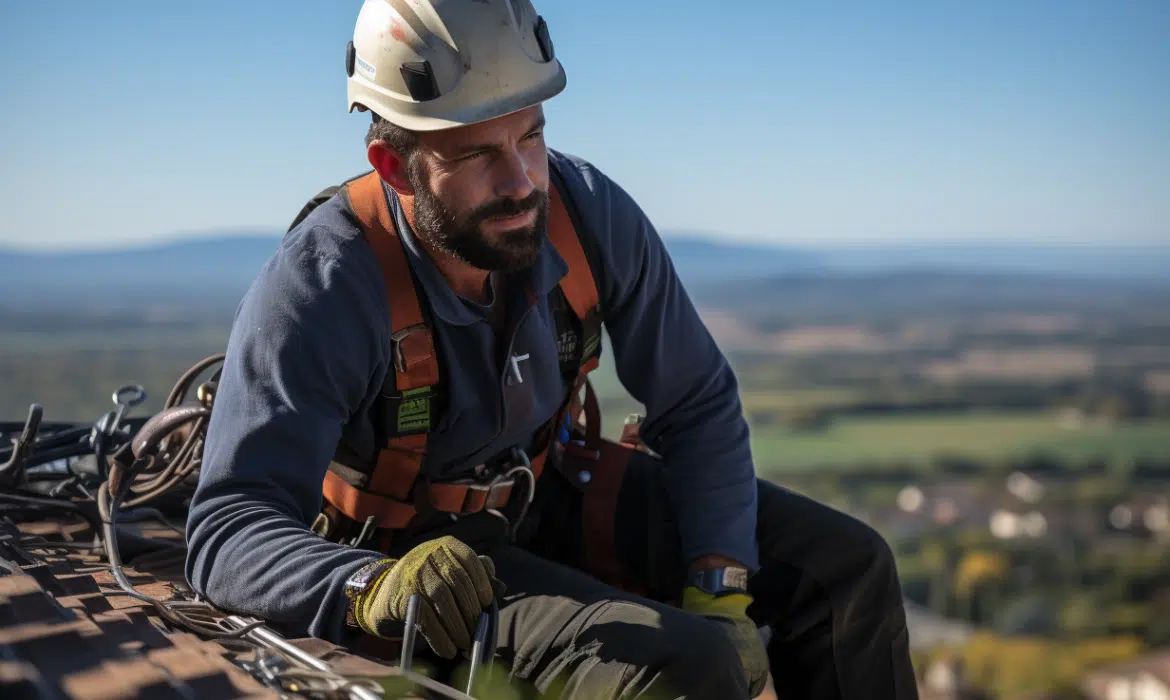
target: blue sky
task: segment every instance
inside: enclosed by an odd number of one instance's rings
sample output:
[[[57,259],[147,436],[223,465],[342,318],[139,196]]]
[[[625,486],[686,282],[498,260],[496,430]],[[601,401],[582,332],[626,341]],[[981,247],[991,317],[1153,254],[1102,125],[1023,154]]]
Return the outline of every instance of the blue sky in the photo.
[[[1125,243],[1170,241],[1170,2],[1162,0],[989,0],[961,3],[842,0],[827,3],[612,0],[537,0],[569,77],[567,91],[546,105],[548,144],[590,159],[632,193],[661,230],[689,229],[737,238],[804,244],[971,241],[1061,241]],[[110,0],[106,2],[0,2],[0,246],[52,248],[101,247],[228,230],[282,230],[305,200],[321,188],[364,169],[365,115],[346,113],[343,56],[361,0],[207,0],[197,3]]]

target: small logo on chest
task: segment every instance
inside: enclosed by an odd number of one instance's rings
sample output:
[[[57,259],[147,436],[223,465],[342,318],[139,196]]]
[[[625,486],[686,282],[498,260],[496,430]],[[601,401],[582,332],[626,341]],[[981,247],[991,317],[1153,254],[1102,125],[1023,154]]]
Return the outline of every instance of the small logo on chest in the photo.
[[[513,386],[523,383],[523,378],[520,369],[519,363],[530,359],[530,354],[526,353],[522,355],[511,355],[508,361],[508,367],[507,380],[508,384]]]

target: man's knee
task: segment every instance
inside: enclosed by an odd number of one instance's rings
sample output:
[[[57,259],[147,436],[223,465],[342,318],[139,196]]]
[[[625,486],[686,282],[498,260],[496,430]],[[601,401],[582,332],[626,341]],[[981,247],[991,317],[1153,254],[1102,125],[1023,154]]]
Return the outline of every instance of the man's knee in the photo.
[[[881,577],[895,576],[895,561],[893,551],[885,537],[870,525],[852,515],[840,513],[837,519],[838,536],[842,541],[842,545],[846,551],[852,552],[855,565],[861,569]]]
[[[890,576],[895,574],[894,555],[885,538],[872,527],[858,518],[823,503],[765,481],[760,481],[759,538],[762,558],[774,558],[802,570],[811,570],[815,573],[823,569],[840,570],[844,568],[854,575],[869,572]]]
[[[873,595],[879,597],[886,606],[902,606],[900,585],[894,553],[886,538],[871,526],[851,516],[845,516],[850,522],[848,534],[853,544],[852,551],[856,552],[854,578],[858,585],[869,587]]]
[[[871,526],[856,517],[804,496],[766,482],[761,484],[760,540],[762,568],[775,570],[763,576],[773,588],[807,577],[839,607],[845,600],[864,603],[870,613],[875,605],[886,610],[901,607],[902,599],[894,554],[887,540]]]

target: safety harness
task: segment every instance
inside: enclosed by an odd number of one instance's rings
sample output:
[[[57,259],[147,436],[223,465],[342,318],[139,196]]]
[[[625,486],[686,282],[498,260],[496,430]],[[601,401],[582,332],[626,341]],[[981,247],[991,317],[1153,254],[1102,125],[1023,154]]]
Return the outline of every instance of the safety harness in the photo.
[[[462,515],[500,509],[514,499],[518,475],[529,479],[527,495],[520,495],[521,518],[549,458],[585,495],[583,501],[586,556],[594,573],[615,583],[618,572],[612,551],[613,517],[629,445],[609,442],[600,437],[600,412],[587,376],[600,362],[602,316],[593,268],[573,221],[580,221],[557,173],[550,166],[548,237],[569,270],[549,296],[566,393],[560,409],[539,431],[530,452],[513,448],[508,470],[482,469],[483,474],[453,481],[436,482],[422,474],[428,435],[445,401],[438,353],[425,305],[409,265],[380,177],[374,171],[324,191],[299,214],[294,226],[321,202],[340,192],[379,261],[384,277],[392,327],[392,359],[376,413],[381,445],[372,463],[363,464],[340,448],[322,482],[324,506],[312,529],[322,536],[358,546],[374,540],[378,549],[386,550],[394,533],[410,526],[418,514],[433,511]]]

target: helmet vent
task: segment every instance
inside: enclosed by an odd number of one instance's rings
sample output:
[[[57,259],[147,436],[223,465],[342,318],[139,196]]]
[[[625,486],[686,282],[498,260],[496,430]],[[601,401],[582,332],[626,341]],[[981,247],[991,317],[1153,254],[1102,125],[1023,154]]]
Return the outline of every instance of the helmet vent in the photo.
[[[554,47],[549,32],[547,23],[542,16],[538,16],[535,28],[535,36],[545,62],[552,61],[555,56]]]
[[[422,102],[433,100],[440,96],[440,93],[434,73],[429,61],[424,60],[417,62],[406,62],[401,64],[400,71],[408,91],[413,99]]]

